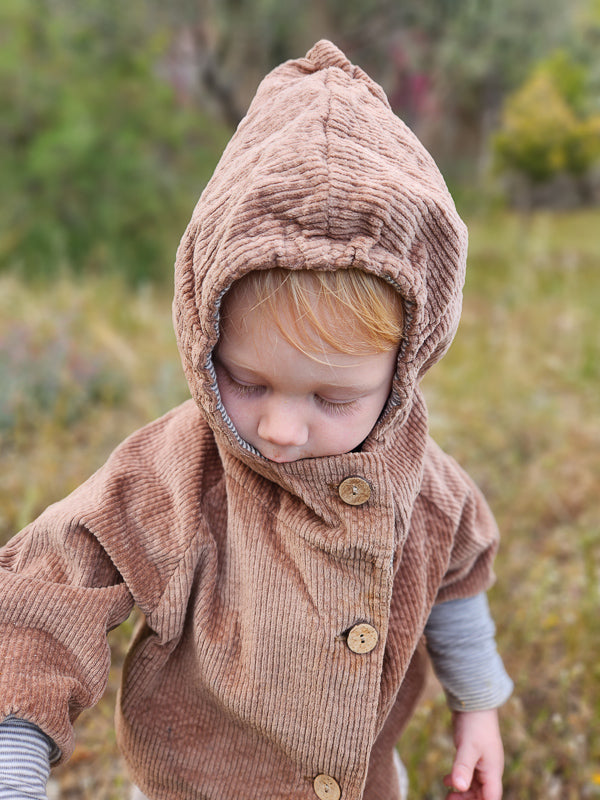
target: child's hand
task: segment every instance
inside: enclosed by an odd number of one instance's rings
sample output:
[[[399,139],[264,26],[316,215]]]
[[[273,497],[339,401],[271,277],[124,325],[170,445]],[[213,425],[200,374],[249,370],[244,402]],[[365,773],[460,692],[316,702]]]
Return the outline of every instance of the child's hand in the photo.
[[[502,777],[504,762],[503,747],[499,729],[497,709],[483,711],[455,712],[453,716],[454,742],[457,750],[451,773],[444,778],[444,785],[451,788],[446,800],[502,800]]]

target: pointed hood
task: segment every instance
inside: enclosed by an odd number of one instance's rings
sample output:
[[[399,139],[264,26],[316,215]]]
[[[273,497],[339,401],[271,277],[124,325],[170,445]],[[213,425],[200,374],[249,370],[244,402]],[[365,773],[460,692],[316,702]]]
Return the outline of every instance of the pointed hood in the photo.
[[[199,201],[178,249],[175,272],[174,322],[181,356],[192,394],[213,427],[233,444],[240,444],[219,400],[211,355],[218,338],[219,304],[230,285],[249,271],[272,268],[334,270],[352,267],[375,273],[395,285],[403,297],[405,309],[405,338],[400,354],[391,398],[374,434],[380,438],[391,427],[402,426],[409,415],[420,378],[447,350],[459,322],[467,245],[467,233],[435,162],[407,126],[392,111],[382,88],[329,41],[319,41],[303,59],[289,61],[274,69],[261,83],[247,113],[227,147]]]

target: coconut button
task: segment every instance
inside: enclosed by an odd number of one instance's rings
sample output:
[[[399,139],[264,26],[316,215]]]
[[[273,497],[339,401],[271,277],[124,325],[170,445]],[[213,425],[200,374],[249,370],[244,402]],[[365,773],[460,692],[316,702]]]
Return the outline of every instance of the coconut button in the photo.
[[[313,785],[315,793],[320,800],[338,800],[341,796],[341,790],[339,785],[335,779],[326,774],[318,774],[314,780]]]
[[[358,476],[350,476],[343,480],[339,485],[338,489],[339,495],[343,502],[350,505],[358,506],[367,502],[371,494],[371,487],[367,481],[363,478]]]
[[[376,646],[378,639],[378,634],[376,629],[368,623],[361,623],[352,627],[348,633],[347,642],[349,649],[355,653],[360,654],[370,653]]]

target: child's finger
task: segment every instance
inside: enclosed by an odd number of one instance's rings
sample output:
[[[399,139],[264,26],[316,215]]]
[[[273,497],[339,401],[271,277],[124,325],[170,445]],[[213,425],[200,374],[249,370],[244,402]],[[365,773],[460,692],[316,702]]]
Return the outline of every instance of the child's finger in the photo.
[[[477,770],[473,775],[471,782],[467,790],[460,789],[454,782],[453,773],[446,775],[442,781],[447,788],[456,790],[447,795],[446,800],[501,800],[503,791],[501,777],[492,775],[481,776]]]
[[[481,793],[481,787],[478,781],[474,778],[468,789],[459,791],[452,781],[452,775],[450,774],[444,777],[443,782],[446,787],[450,789],[450,790],[446,797],[446,800],[483,800],[483,796]]]
[[[469,748],[458,748],[449,778],[449,785],[462,792],[466,792],[470,787],[472,783],[474,770],[478,760],[479,754]]]

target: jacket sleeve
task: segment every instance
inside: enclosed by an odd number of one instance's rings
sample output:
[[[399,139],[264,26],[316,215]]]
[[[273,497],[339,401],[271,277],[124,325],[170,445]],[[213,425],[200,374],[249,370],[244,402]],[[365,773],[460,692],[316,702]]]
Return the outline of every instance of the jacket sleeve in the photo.
[[[450,707],[456,710],[473,710],[496,707],[504,702],[512,691],[512,683],[505,671],[497,651],[494,637],[495,627],[490,615],[485,592],[494,581],[493,562],[498,548],[499,534],[494,518],[480,490],[461,467],[431,440],[428,445],[421,489],[413,516],[413,523],[427,542],[429,572],[428,615],[425,631],[427,646],[436,673],[446,692]]]
[[[415,518],[426,532],[435,583],[434,590],[436,603],[473,596],[487,590],[495,580],[493,565],[499,542],[499,531],[491,511],[481,491],[467,473],[430,439],[427,451],[421,490],[418,500]]]
[[[82,710],[98,702],[106,686],[111,661],[106,633],[126,619],[135,602],[151,620],[182,560],[189,559],[189,544],[198,528],[197,503],[187,501],[197,493],[194,443],[185,436],[190,421],[176,413],[140,430],[121,445],[102,468],[64,500],[52,506],[0,550],[0,721],[11,715],[36,724],[57,744],[63,761],[69,757],[73,748],[72,723]],[[170,631],[177,627],[170,616]]]
[[[71,724],[81,711],[97,702],[105,689],[110,663],[110,656],[106,633],[128,617],[133,604],[132,597],[120,574],[88,528],[68,508],[64,510],[58,503],[7,544],[0,554],[0,720],[10,715],[35,723],[55,741],[65,759],[71,754],[73,747]]]

